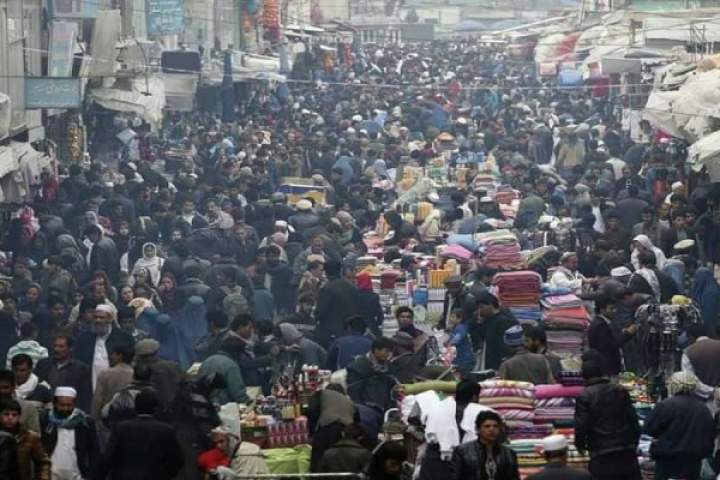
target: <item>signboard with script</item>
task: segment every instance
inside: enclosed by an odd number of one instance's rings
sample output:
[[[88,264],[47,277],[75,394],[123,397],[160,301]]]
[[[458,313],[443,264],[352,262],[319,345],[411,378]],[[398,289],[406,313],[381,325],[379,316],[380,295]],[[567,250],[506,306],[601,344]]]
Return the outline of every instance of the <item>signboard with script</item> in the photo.
[[[147,0],[147,34],[149,37],[178,34],[183,32],[185,16],[184,0]]]
[[[25,77],[25,109],[44,109],[48,108],[63,109],[72,109],[79,108],[81,104],[81,87],[79,78]]]

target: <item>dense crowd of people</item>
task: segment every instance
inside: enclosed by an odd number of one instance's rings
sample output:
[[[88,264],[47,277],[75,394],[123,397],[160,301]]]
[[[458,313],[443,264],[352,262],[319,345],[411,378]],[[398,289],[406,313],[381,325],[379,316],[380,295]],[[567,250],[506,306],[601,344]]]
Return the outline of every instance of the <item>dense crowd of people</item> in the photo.
[[[260,449],[220,422],[218,407],[234,402],[248,404],[256,391],[269,396],[280,378],[297,376],[307,364],[346,374],[312,397],[308,407],[313,472],[365,472],[372,480],[408,479],[407,452],[398,442],[377,442],[385,411],[397,406],[406,385],[419,378],[434,378],[435,333],[417,324],[413,307],[393,308],[398,333],[385,337],[386,315],[371,276],[358,261],[368,255],[368,232],[386,231],[377,245],[405,279],[416,279],[421,254],[433,254],[449,235],[488,232],[501,225],[511,227],[531,255],[525,261],[550,287],[574,292],[594,309],[581,368],[587,386],[575,409],[576,447],[590,454],[589,472],[567,468],[568,447],[564,436],[550,436],[543,443],[548,467],[532,479],[640,479],[636,450],[641,430],[652,437],[657,479],[699,479],[702,461],[713,460],[716,430],[711,391],[720,384],[720,341],[716,340],[720,297],[714,266],[720,263],[720,191],[701,177],[687,178],[682,144],[646,124],[634,142],[617,118],[624,99],[600,85],[561,90],[537,79],[530,65],[470,40],[362,48],[323,72],[318,82],[252,82],[222,114],[171,114],[158,133],[136,127],[138,137],[123,148],[117,169],[101,163],[62,165],[58,179],[49,178],[3,229],[0,269],[0,358],[7,362],[0,374],[0,479],[30,480],[218,478],[269,473]],[[550,352],[542,326],[522,326],[489,287],[497,270],[477,255],[460,274],[448,277],[440,324],[454,368],[439,373],[457,378],[458,427],[466,408],[478,400],[478,371],[494,370],[503,379],[551,385],[559,379],[562,359]],[[620,372],[655,373],[643,352],[636,313],[643,305],[672,304],[680,295],[696,305],[702,318],[680,338],[673,374],[666,377],[669,397],[659,402],[641,429],[627,392],[616,381]],[[470,439],[448,454],[429,447],[414,474],[424,479],[518,480],[516,453],[507,447],[503,417],[486,408],[460,430]],[[449,170],[466,169],[464,180],[442,190],[400,189],[403,168],[429,166],[442,155]],[[512,219],[477,181],[485,173],[520,193],[517,213]],[[283,177],[303,177],[326,192],[324,202],[307,197],[292,203],[278,188]],[[419,202],[430,202],[433,211],[420,222],[407,221]],[[187,152],[181,157],[164,155],[169,150]]]

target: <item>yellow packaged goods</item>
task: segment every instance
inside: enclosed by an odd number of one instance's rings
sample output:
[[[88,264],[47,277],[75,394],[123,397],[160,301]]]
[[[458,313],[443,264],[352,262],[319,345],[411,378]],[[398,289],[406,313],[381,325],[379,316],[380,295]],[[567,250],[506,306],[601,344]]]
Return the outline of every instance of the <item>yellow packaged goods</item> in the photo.
[[[423,202],[425,201],[417,203],[417,207],[416,220],[422,221],[426,219],[430,214],[432,212],[433,206],[430,202]]]
[[[452,271],[443,269],[444,270],[429,270],[429,284],[430,288],[444,288],[444,281],[452,275]]]

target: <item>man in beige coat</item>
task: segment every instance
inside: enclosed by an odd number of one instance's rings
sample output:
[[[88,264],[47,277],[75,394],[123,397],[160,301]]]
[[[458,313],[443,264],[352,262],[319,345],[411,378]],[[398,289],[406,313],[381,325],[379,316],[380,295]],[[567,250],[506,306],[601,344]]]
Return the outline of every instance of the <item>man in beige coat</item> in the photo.
[[[125,345],[118,345],[110,352],[109,357],[110,368],[103,371],[99,374],[93,398],[92,410],[91,415],[96,422],[101,440],[107,440],[109,432],[102,422],[102,411],[104,406],[119,392],[128,386],[131,382],[133,378],[133,367],[131,366],[134,355],[134,351],[133,347]]]

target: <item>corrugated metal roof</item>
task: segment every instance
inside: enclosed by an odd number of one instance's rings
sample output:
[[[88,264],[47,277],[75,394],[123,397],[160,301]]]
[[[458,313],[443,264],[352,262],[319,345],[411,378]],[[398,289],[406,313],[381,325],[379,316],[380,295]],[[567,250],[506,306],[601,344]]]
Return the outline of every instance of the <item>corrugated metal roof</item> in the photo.
[[[662,17],[648,17],[643,22],[643,35],[646,40],[654,40],[675,41],[685,43],[697,42],[699,38],[703,38],[707,42],[715,42],[720,41],[720,17],[701,19],[693,19]]]

